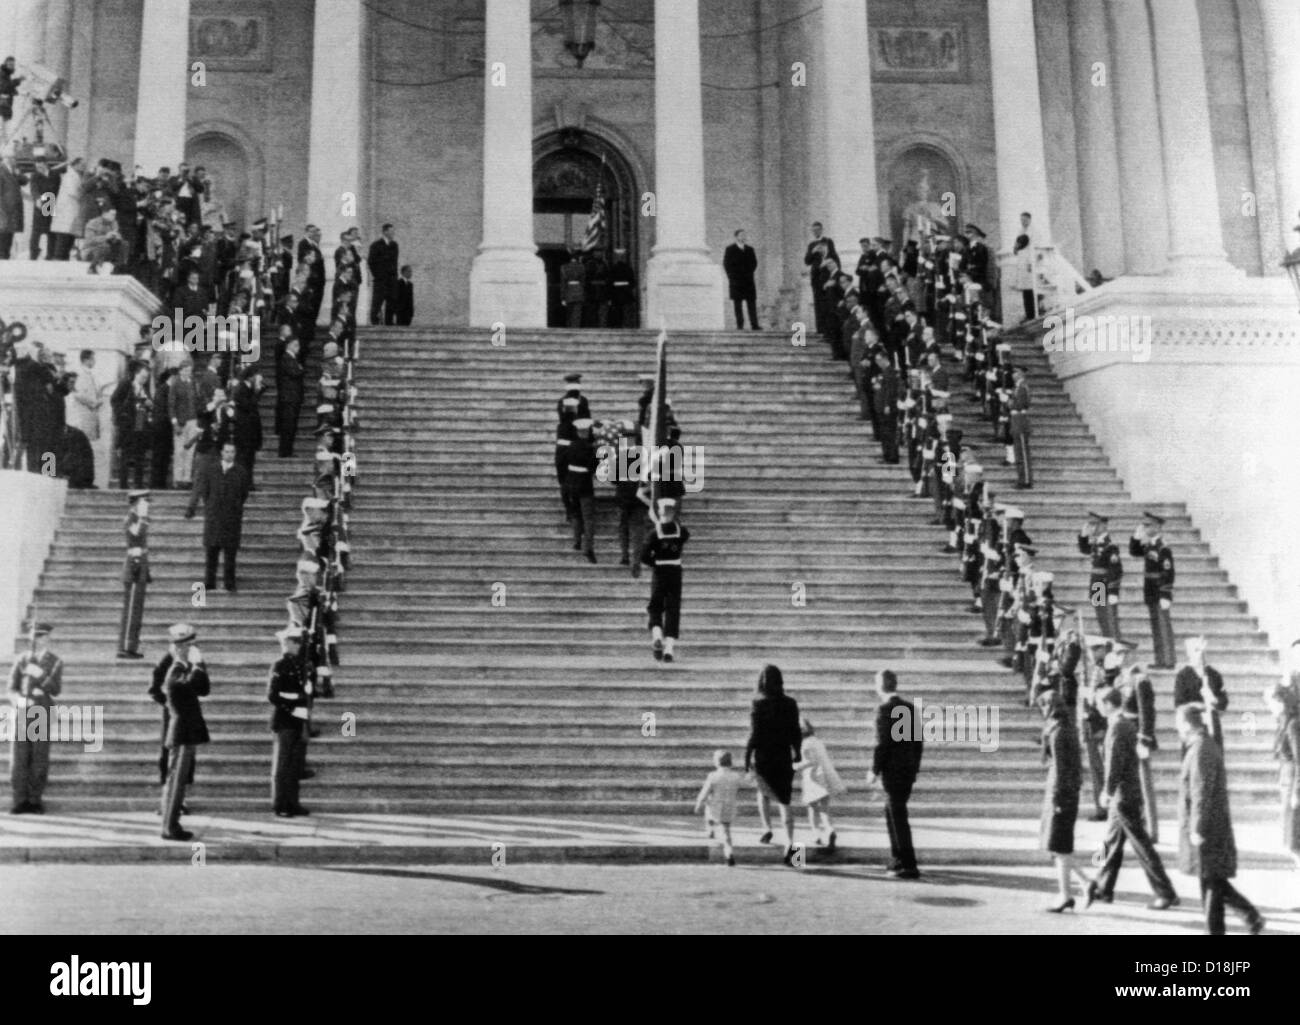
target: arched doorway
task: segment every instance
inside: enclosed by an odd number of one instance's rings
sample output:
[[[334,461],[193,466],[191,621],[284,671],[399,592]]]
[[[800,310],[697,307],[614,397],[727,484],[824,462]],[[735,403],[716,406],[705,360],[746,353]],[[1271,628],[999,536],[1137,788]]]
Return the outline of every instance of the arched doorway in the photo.
[[[579,128],[568,128],[550,134],[534,143],[534,238],[547,275],[548,326],[563,326],[566,320],[560,302],[559,267],[568,260],[571,247],[582,248],[598,183],[605,203],[606,227],[598,252],[608,268],[614,266],[616,250],[626,250],[625,258],[636,275],[638,302],[641,267],[638,239],[637,205],[640,197],[630,163],[616,147],[597,135]],[[594,307],[584,310],[583,327],[600,327]],[[637,326],[639,310],[633,310],[631,323],[623,326]]]
[[[193,137],[186,145],[186,159],[193,169],[204,167],[213,186],[211,197],[205,197],[205,204],[210,200],[219,208],[223,209],[226,218],[237,223],[241,230],[247,230],[248,204],[252,198],[251,189],[250,161],[242,144],[227,134],[217,131],[207,131]]]
[[[916,235],[918,224],[931,223],[939,230],[961,232],[964,222],[963,184],[959,168],[939,146],[922,143],[910,146],[897,154],[888,167],[890,228],[891,238],[900,246]]]

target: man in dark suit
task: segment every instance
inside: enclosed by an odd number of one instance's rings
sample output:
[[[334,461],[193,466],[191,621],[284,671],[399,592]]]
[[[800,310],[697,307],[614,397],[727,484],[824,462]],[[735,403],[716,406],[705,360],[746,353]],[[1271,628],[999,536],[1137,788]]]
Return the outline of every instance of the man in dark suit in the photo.
[[[992,285],[990,277],[991,255],[986,242],[986,233],[972,223],[966,223],[965,228],[965,236],[968,242],[967,267],[974,283],[980,285],[986,294],[991,293]]]
[[[204,501],[204,528],[203,541],[206,553],[205,585],[209,591],[215,588],[217,562],[223,560],[223,586],[228,593],[236,590],[236,558],[241,539],[243,510],[251,488],[247,471],[236,462],[236,447],[230,440],[222,445],[219,464],[206,472],[196,481],[194,494],[186,514],[186,519],[193,518],[195,505],[198,500]]]
[[[372,293],[370,313],[370,324],[377,325],[381,323],[381,309],[384,324],[391,325],[395,323],[394,303],[399,263],[399,245],[395,239],[393,225],[389,223],[382,226],[381,237],[373,242],[369,249],[368,262],[372,276]]]
[[[400,275],[396,283],[396,291],[394,301],[395,318],[397,326],[408,326],[412,323],[414,310],[412,271],[411,265],[402,265]]]
[[[299,360],[299,340],[290,335],[278,357],[275,429],[279,439],[278,454],[280,458],[292,457],[303,397],[303,380],[305,372]]]
[[[119,383],[110,400],[113,416],[119,459],[119,487],[124,490],[129,487],[144,488],[145,465],[150,446],[152,415],[152,398],[149,392],[150,369],[147,363],[139,362],[131,367],[129,376]]]
[[[13,155],[0,156],[0,260],[8,260],[11,254],[13,238],[24,231],[24,202],[22,194],[22,188],[25,182],[25,176],[19,173]]]
[[[162,799],[163,839],[185,841],[192,839],[193,834],[180,828],[180,820],[186,785],[192,778],[197,746],[210,742],[199,699],[210,693],[210,681],[202,655],[196,644],[192,628],[185,637],[184,623],[172,627],[172,660],[160,689],[165,702],[168,716],[164,744],[168,754],[168,772]]]
[[[1198,706],[1189,704],[1179,708],[1175,721],[1185,749],[1180,775],[1180,870],[1199,879],[1208,935],[1225,934],[1224,909],[1225,903],[1245,919],[1250,933],[1257,934],[1263,930],[1264,920],[1256,908],[1234,888],[1229,880],[1236,874],[1237,854],[1231,820],[1224,762],[1220,744],[1212,741],[1206,729],[1202,712]]]
[[[825,335],[830,331],[833,321],[833,306],[826,294],[825,287],[832,271],[829,267],[823,265],[826,260],[839,261],[833,240],[823,235],[823,225],[819,222],[814,222],[811,227],[813,237],[806,247],[804,262],[809,268],[810,279],[815,315],[815,327],[819,335]]]
[[[1206,664],[1206,639],[1200,635],[1185,639],[1185,648],[1188,658],[1188,664],[1182,667],[1176,675],[1174,685],[1174,704],[1176,710],[1187,704],[1197,704],[1206,710],[1210,734],[1222,750],[1223,742],[1221,715],[1227,709],[1229,701],[1221,674],[1213,667]]]
[[[307,275],[308,290],[302,297],[304,312],[299,324],[299,336],[303,346],[309,346],[314,339],[314,332],[323,301],[326,277],[324,257],[319,245],[321,236],[320,229],[314,225],[307,225],[303,239],[298,243],[297,258],[299,266],[303,265],[308,253],[312,254]]]
[[[872,765],[873,779],[883,787],[886,795],[886,822],[890,839],[892,860],[887,869],[890,875],[900,879],[916,879],[920,875],[913,846],[907,809],[907,804],[921,765],[923,743],[914,705],[897,694],[897,677],[892,671],[885,669],[876,674],[876,691],[881,700],[876,717],[876,740]]]
[[[744,229],[734,232],[734,241],[724,252],[724,268],[729,284],[729,292],[733,305],[737,330],[744,328],[742,302],[748,309],[751,329],[758,329],[756,314],[756,288],[755,277],[757,258],[754,249],[748,245]]]
[[[1124,698],[1120,687],[1108,687],[1097,700],[1109,722],[1104,747],[1105,780],[1104,789],[1109,804],[1104,841],[1105,859],[1096,879],[1089,883],[1085,907],[1100,899],[1108,903],[1112,902],[1119,871],[1122,865],[1125,839],[1130,843],[1146,875],[1156,898],[1147,906],[1153,910],[1164,910],[1178,904],[1178,898],[1143,822],[1143,799],[1140,779],[1137,723],[1123,712]]]

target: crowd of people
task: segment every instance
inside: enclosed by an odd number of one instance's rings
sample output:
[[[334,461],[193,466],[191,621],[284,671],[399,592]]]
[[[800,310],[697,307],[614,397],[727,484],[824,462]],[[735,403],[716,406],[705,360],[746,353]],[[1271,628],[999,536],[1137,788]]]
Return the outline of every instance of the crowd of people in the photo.
[[[993,271],[983,231],[968,223],[962,236],[936,227],[897,252],[888,238],[863,239],[854,274],[844,271],[832,241],[815,222],[805,255],[812,287],[817,330],[835,360],[847,360],[863,421],[869,421],[885,464],[900,464],[905,449],[913,496],[933,502],[932,524],[947,531],[941,551],[955,555],[960,579],[971,589],[970,611],[985,620],[980,646],[1003,649],[1000,664],[1018,675],[1027,705],[1040,707],[1048,721],[1043,740],[1051,771],[1042,842],[1057,862],[1062,897],[1053,911],[1072,909],[1073,848],[1084,754],[1089,768],[1094,821],[1106,821],[1102,869],[1095,880],[1085,880],[1087,902],[1111,901],[1126,839],[1146,870],[1160,910],[1179,901],[1155,850],[1158,826],[1151,758],[1157,746],[1154,690],[1146,667],[1126,664],[1136,646],[1122,637],[1119,618],[1123,560],[1104,513],[1090,511],[1076,543],[1089,565],[1088,603],[1096,614],[1097,632],[1089,635],[1079,612],[1056,602],[1053,574],[1034,565],[1037,553],[1020,507],[996,501],[969,435],[954,422],[952,396],[963,384],[1006,464],[1017,467],[1017,490],[1033,489],[1029,371],[1016,363],[992,311]],[[1209,931],[1222,932],[1224,901],[1241,911],[1253,932],[1262,928],[1262,917],[1230,888],[1235,866],[1223,766],[1221,717],[1229,701],[1221,675],[1206,662],[1207,640],[1196,635],[1185,639],[1187,660],[1175,677],[1174,709],[1183,746],[1182,780],[1183,868],[1200,878]],[[1148,510],[1128,541],[1128,554],[1142,563],[1143,593],[1153,636],[1152,669],[1176,669],[1172,612],[1175,558],[1163,535],[1164,517]],[[1298,688],[1294,675],[1289,685],[1269,689],[1265,699],[1277,714],[1277,755],[1282,767],[1284,843],[1300,865],[1296,772]],[[1203,829],[1188,818],[1189,809],[1214,809]],[[1036,312],[1037,296],[1025,292],[1026,317]]]

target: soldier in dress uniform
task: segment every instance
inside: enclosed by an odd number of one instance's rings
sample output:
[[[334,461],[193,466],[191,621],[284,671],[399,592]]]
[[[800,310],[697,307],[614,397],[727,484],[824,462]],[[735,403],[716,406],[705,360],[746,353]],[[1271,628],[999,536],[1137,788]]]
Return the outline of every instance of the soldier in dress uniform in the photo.
[[[150,496],[149,490],[129,491],[128,498],[130,508],[124,524],[126,547],[126,556],[121,577],[124,588],[123,605],[117,659],[139,659],[144,657],[140,650],[140,634],[147,587],[151,581],[148,556],[149,504]]]
[[[53,627],[48,622],[35,622],[31,624],[28,650],[18,655],[11,669],[8,691],[13,716],[10,743],[10,776],[12,792],[11,814],[44,814],[42,800],[48,778],[50,751],[50,718],[53,701],[61,692],[63,663],[50,649],[49,640]]]
[[[305,764],[308,725],[313,687],[310,675],[303,672],[302,631],[291,625],[275,634],[281,646],[281,653],[270,669],[267,692],[268,701],[275,707],[269,724],[273,733],[272,798],[273,811],[276,816],[286,818],[310,814],[299,802],[299,784]]]
[[[1079,553],[1090,558],[1089,601],[1094,607],[1101,631],[1104,636],[1117,640],[1121,639],[1118,613],[1121,581],[1123,569],[1118,546],[1113,543],[1108,532],[1108,517],[1089,511],[1089,522],[1080,530],[1077,541]]]
[[[1033,485],[1033,479],[1030,446],[1030,394],[1027,382],[1027,367],[1015,366],[1013,373],[1014,387],[1011,394],[1009,409],[1009,431],[1012,442],[1012,457],[1017,469],[1017,489],[1030,489]]]
[[[898,438],[898,407],[900,396],[899,374],[890,359],[889,353],[879,348],[874,355],[877,371],[872,380],[874,403],[878,412],[882,461],[887,464],[896,464],[900,461]]]
[[[594,547],[595,522],[594,477],[598,462],[596,448],[592,439],[593,420],[584,417],[573,421],[575,435],[568,449],[565,483],[569,506],[573,516],[574,551],[582,551],[587,562],[597,563]]]
[[[610,287],[609,328],[632,328],[636,326],[636,275],[628,259],[627,249],[617,248],[614,251],[614,260],[609,273]]]
[[[1173,554],[1163,540],[1162,531],[1165,519],[1147,510],[1142,525],[1135,529],[1129,545],[1129,555],[1143,560],[1143,597],[1149,613],[1153,641],[1154,657],[1153,668],[1172,669],[1176,667],[1175,645],[1170,613],[1175,575]]]
[[[317,686],[317,695],[325,700],[334,697],[332,671],[339,663],[337,651],[337,596],[317,583],[322,563],[313,555],[304,555],[296,565],[296,588],[286,602],[290,625],[299,631],[303,639],[302,656],[311,669],[311,674]]]
[[[632,566],[632,577],[639,577],[642,565],[652,567],[651,593],[647,608],[652,641],[652,654],[656,661],[673,662],[674,647],[679,634],[682,581],[682,558],[684,546],[690,538],[690,530],[677,521],[677,504],[674,499],[659,499],[652,526],[641,545],[638,560]]]
[[[569,260],[560,268],[561,290],[561,301],[565,311],[567,328],[578,328],[582,327],[583,309],[588,296],[587,265],[583,262],[581,253],[575,248],[571,248]]]
[[[197,746],[210,742],[199,699],[210,693],[210,682],[204,660],[195,642],[194,631],[185,624],[177,624],[172,630],[172,658],[160,689],[168,714],[164,743],[168,758],[168,768],[162,799],[163,839],[188,841],[193,834],[180,828],[180,817],[183,811],[185,788],[192,781]]]
[[[621,443],[625,448],[626,463],[621,466],[616,453],[615,466],[619,468],[615,486],[616,503],[619,510],[619,539],[621,552],[620,565],[629,566],[631,537],[634,532],[639,537],[643,536],[646,507],[641,495],[644,474],[631,472],[635,466],[639,470],[644,451],[639,443],[639,429],[630,421],[625,420],[620,423]]]

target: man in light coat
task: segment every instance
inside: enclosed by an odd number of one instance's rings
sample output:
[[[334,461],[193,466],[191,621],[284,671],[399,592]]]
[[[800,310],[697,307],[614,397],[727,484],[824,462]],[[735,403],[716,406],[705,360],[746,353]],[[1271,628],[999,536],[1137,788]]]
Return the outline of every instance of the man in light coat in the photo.
[[[93,350],[86,349],[80,352],[80,366],[74,388],[66,401],[66,420],[69,425],[81,431],[92,443],[100,437],[100,416],[104,401],[100,389],[100,385],[94,373],[95,355]]]
[[[84,160],[79,157],[72,160],[61,172],[56,167],[55,174],[61,173],[61,180],[55,203],[53,218],[50,227],[50,239],[47,254],[49,260],[69,260],[74,241],[84,235],[85,221],[82,209],[82,194],[84,182]]]

